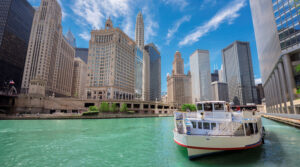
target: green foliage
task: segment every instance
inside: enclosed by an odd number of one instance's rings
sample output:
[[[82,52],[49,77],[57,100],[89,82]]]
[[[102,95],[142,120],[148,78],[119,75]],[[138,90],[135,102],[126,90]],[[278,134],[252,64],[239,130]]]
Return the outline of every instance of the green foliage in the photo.
[[[100,112],[109,112],[109,104],[106,102],[102,102],[100,106]]]
[[[121,106],[120,111],[123,112],[127,112],[128,111],[127,104],[123,103]]]
[[[136,113],[134,112],[136,111],[127,111],[127,113],[132,114]]]
[[[99,110],[98,107],[94,106],[90,106],[88,110],[89,111],[98,111]]]
[[[84,112],[83,111],[82,116],[86,116],[97,115],[99,114],[99,111],[87,111],[89,112]]]
[[[300,72],[300,64],[296,66],[296,71],[297,73]]]
[[[197,110],[195,105],[193,104],[184,104],[181,106],[181,110],[184,111],[190,110],[191,111],[196,111]]]
[[[115,113],[116,112],[118,111],[118,107],[117,107],[116,103],[113,103],[110,109],[110,111]]]

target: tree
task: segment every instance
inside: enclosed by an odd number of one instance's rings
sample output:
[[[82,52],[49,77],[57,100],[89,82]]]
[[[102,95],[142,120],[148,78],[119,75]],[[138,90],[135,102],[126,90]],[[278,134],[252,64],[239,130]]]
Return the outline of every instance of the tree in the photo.
[[[184,104],[181,106],[181,110],[184,111],[190,110],[191,111],[196,111],[197,110],[195,105],[193,104]]]
[[[127,104],[123,103],[121,106],[120,111],[123,112],[123,113],[128,111]]]
[[[110,109],[111,112],[117,112],[118,108],[116,104],[117,103],[113,103]]]
[[[88,110],[89,111],[98,111],[99,110],[98,107],[94,106],[90,106]]]
[[[100,111],[103,112],[108,112],[109,110],[109,104],[106,102],[102,102],[100,106]]]

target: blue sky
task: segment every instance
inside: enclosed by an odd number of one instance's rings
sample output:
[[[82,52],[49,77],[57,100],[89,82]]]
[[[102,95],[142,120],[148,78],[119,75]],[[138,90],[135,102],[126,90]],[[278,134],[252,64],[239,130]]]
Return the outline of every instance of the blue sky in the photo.
[[[189,71],[189,56],[197,49],[202,49],[209,50],[210,54],[210,63],[212,71],[216,67],[220,68],[222,63],[221,50],[236,40],[245,41],[250,42],[255,78],[259,80],[260,76],[259,64],[258,60],[254,33],[249,2],[246,0],[58,0],[62,7],[63,15],[62,25],[64,34],[70,29],[76,37],[77,43],[77,47],[84,47],[88,48],[89,44],[90,32],[93,29],[99,29],[104,27],[105,20],[110,16],[115,27],[119,27],[129,35],[134,40],[134,32],[136,15],[141,9],[144,17],[145,31],[145,43],[155,43],[159,49],[161,54],[162,71],[162,91],[166,91],[167,84],[166,79],[167,74],[172,72],[172,62],[176,51],[179,50],[182,54],[185,64],[185,71]],[[39,6],[41,0],[27,0],[34,6]]]

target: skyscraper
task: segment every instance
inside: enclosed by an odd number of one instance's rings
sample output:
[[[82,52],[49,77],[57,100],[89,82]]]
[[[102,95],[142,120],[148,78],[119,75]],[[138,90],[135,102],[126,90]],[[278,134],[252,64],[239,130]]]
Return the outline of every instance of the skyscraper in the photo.
[[[260,64],[261,74],[267,108],[267,112],[272,113],[300,114],[300,108],[294,104],[299,103],[297,99],[300,97],[299,93],[300,81],[300,73],[299,69],[300,65],[300,25],[299,21],[300,19],[299,12],[300,2],[295,0],[262,0],[258,1],[254,0],[250,0],[251,9],[256,41],[259,60]]]
[[[135,48],[136,46],[135,42],[126,35],[123,31],[118,28],[114,28],[111,20],[109,18],[105,24],[105,29],[97,30],[93,30],[91,33],[91,38],[89,44],[88,66],[87,97],[89,99],[98,99],[102,100],[111,99],[117,99],[130,100],[134,99],[135,91],[135,64],[136,52]]]
[[[137,45],[135,48],[135,80],[135,97],[133,97],[137,100],[143,100],[143,52]]]
[[[74,60],[73,78],[72,83],[72,97],[79,98],[84,98],[85,94],[86,80],[87,68],[87,64],[81,59],[77,57]]]
[[[74,48],[67,42],[63,36],[62,31],[61,20],[62,14],[60,6],[56,0],[41,0],[40,6],[35,13],[30,37],[25,66],[22,83],[22,89],[23,93],[30,93],[28,91],[31,84],[31,80],[37,81],[38,80],[42,81],[46,83],[45,87],[46,95],[65,96],[71,96],[72,81],[73,71],[73,67],[75,52]]]
[[[211,75],[211,82],[219,81],[219,71],[218,70],[214,70],[213,74],[212,72]]]
[[[144,26],[143,17],[141,12],[139,12],[136,19],[135,35],[135,41],[138,47],[143,48],[144,48]]]
[[[149,54],[144,48],[144,26],[143,17],[141,12],[139,12],[136,19],[135,32],[135,40],[136,44],[143,52],[143,92],[142,99],[145,100],[150,100],[150,59]]]
[[[89,52],[88,48],[76,48],[75,51],[75,57],[77,57],[84,61],[87,65],[88,62],[88,50]]]
[[[76,48],[76,40],[73,34],[70,29],[69,29],[65,37],[68,43],[74,48]]]
[[[210,100],[212,99],[211,88],[211,75],[210,68],[209,51],[205,50],[201,50],[197,49],[190,57],[190,64],[191,74],[192,94],[192,98],[193,102],[200,101]]]
[[[157,48],[153,43],[151,43],[147,45],[146,44],[145,49],[148,53],[150,57],[150,100],[153,101],[160,101],[161,99],[161,58],[160,53]]]
[[[175,55],[174,56],[173,66],[172,75],[168,75],[167,78],[167,102],[180,105],[185,104],[192,103],[192,98],[191,79],[191,74],[189,71],[187,75],[184,74],[184,62],[179,51],[176,51]]]
[[[14,80],[16,88],[19,90],[21,89],[21,85],[25,62],[29,39],[34,15],[34,8],[25,0],[1,0],[0,3],[0,87],[2,87],[5,82],[9,82],[10,80]]]
[[[228,87],[227,83],[219,82],[220,81],[216,81],[211,83],[212,91],[212,100],[223,101],[229,102],[228,91]]]
[[[230,102],[232,102],[237,105],[245,105],[248,103],[257,103],[257,99],[256,90],[253,71],[252,59],[250,51],[250,46],[248,42],[235,41],[235,42],[229,45],[229,46],[222,50],[222,53],[224,69],[225,79],[228,85],[229,97]]]

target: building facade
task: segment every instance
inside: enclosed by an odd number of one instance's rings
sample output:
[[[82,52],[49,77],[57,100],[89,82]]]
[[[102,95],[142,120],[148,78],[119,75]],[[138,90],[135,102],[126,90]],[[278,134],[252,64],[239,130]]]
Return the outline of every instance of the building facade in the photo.
[[[217,81],[224,82],[225,82],[225,77],[223,64],[222,63],[220,70],[218,70],[218,76],[219,80]]]
[[[88,50],[89,52],[88,48],[76,48],[75,51],[75,57],[77,57],[84,61],[87,65],[88,62]]]
[[[135,51],[135,97],[133,97],[137,100],[143,100],[143,52],[140,48],[136,46]]]
[[[22,92],[27,94],[31,84],[31,80],[40,80],[45,82],[45,95],[66,96],[71,96],[72,81],[73,75],[73,67],[75,52],[74,48],[69,44],[63,36],[62,32],[61,21],[62,14],[60,6],[56,0],[42,0],[39,7],[36,11],[34,17],[29,43],[25,65],[22,83]]]
[[[69,29],[66,35],[65,36],[66,39],[69,44],[74,48],[76,48],[76,40],[73,34],[70,29]]]
[[[258,104],[262,104],[262,102],[265,97],[264,93],[263,86],[262,84],[258,84],[256,87],[258,99]]]
[[[299,67],[300,61],[300,19],[299,12],[300,2],[295,0],[264,0],[260,1],[250,0],[251,9],[254,28],[258,54],[260,65],[262,80],[267,108],[267,113],[275,113],[298,114],[300,113],[300,103],[298,99],[299,97],[300,75]]]
[[[211,82],[219,81],[219,71],[218,70],[214,70],[214,71],[211,75]]]
[[[205,50],[196,50],[190,57],[190,62],[192,90],[192,98],[193,102],[200,101],[210,100],[212,99],[211,88],[211,75],[210,68],[209,51]]]
[[[93,30],[91,33],[91,38],[89,44],[88,69],[88,73],[86,94],[88,99],[97,99],[101,100],[114,99],[130,100],[134,99],[135,89],[135,42],[128,37],[123,31],[118,28],[114,28],[111,20],[109,18],[105,24],[105,29],[97,30]]]
[[[220,81],[216,81],[211,83],[212,91],[212,100],[220,101],[224,101],[229,102],[228,90],[228,86],[227,83],[219,82]]]
[[[150,101],[160,101],[161,99],[161,58],[160,53],[157,48],[153,43],[152,43],[145,46],[145,50],[148,52],[150,59]]]
[[[22,77],[24,69],[27,51],[30,35],[34,15],[35,9],[25,0],[1,0],[0,3],[0,72],[0,88],[4,86],[4,82],[8,82],[11,80],[13,80],[18,91],[20,91],[21,87]]]
[[[229,46],[222,50],[223,63],[224,67],[225,80],[228,85],[229,97],[229,101],[237,105],[245,105],[248,103],[257,103],[257,97],[255,84],[253,70],[252,59],[250,50],[250,46],[248,42],[235,41],[235,42],[229,45]]]
[[[72,83],[72,97],[83,99],[85,96],[86,79],[87,73],[87,64],[81,59],[76,57],[74,60],[73,78]]]
[[[175,55],[174,56],[173,67],[172,74],[171,76],[167,75],[167,101],[168,103],[177,105],[188,104],[192,103],[192,97],[191,78],[191,74],[189,71],[187,75],[184,74],[184,62],[179,51],[176,51]]]
[[[143,89],[142,98],[142,99],[147,101],[150,100],[150,58],[149,53],[145,50],[144,45],[144,25],[143,16],[141,12],[139,12],[136,19],[135,32],[135,42],[138,48],[139,47],[143,52],[143,86],[142,91]]]

